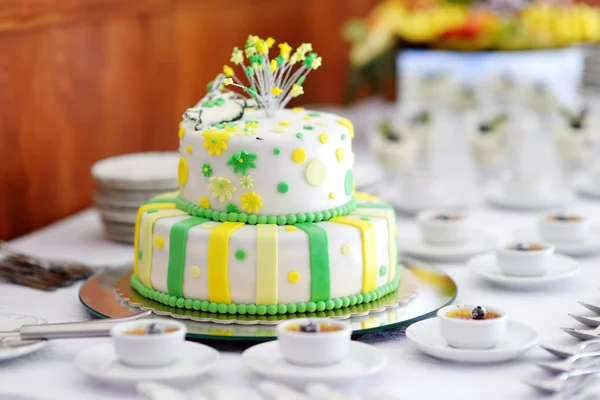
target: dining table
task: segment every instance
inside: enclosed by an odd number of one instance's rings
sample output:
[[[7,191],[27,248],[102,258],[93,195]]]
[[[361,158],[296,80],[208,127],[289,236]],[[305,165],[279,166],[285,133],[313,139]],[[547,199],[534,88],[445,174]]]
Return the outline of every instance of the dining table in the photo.
[[[374,378],[353,382],[338,389],[354,395],[363,395],[366,399],[376,389],[398,399],[533,399],[541,396],[522,381],[528,378],[539,378],[549,376],[536,365],[537,361],[552,360],[552,356],[536,346],[523,356],[509,361],[494,364],[474,365],[440,360],[421,353],[405,336],[406,327],[400,326],[392,329],[364,334],[356,340],[375,346],[387,356],[387,366]],[[459,288],[455,303],[484,304],[500,307],[508,313],[510,319],[527,325],[538,331],[542,343],[573,344],[578,341],[562,331],[560,327],[584,327],[570,317],[569,313],[589,314],[577,301],[588,301],[600,305],[600,255],[578,258],[582,271],[571,279],[536,289],[514,290],[494,286],[471,273],[464,263],[430,263],[452,277]],[[79,370],[73,360],[84,349],[109,342],[110,338],[52,340],[41,350],[22,357],[0,362],[0,399],[143,399],[132,386],[119,386],[94,380]],[[132,246],[109,241],[104,238],[99,213],[92,208],[9,242],[18,251],[49,259],[65,259],[81,262],[96,268],[119,267],[130,264],[133,258]],[[262,379],[245,367],[240,353],[256,342],[206,341],[201,342],[218,350],[221,356],[216,367],[203,377],[179,387],[191,396],[197,393],[211,393],[205,398],[226,399],[262,399],[255,386]],[[78,294],[81,283],[66,288],[48,292],[0,281],[0,313],[38,316],[52,323],[90,320],[95,319],[79,301]],[[497,237],[499,243],[510,241],[514,229],[535,226],[537,213],[497,209],[482,202],[471,209],[472,226]],[[579,198],[572,208],[593,218],[600,224],[600,202]],[[398,220],[399,237],[419,234],[414,217],[399,215]],[[592,378],[587,394],[600,390]]]

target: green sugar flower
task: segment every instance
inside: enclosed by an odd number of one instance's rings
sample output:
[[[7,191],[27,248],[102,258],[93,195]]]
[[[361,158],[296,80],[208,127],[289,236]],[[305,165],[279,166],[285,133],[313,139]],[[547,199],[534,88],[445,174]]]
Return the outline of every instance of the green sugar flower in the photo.
[[[202,172],[205,177],[210,177],[212,174],[212,169],[211,165],[207,164],[203,164],[202,168]]]
[[[234,173],[240,172],[244,175],[247,175],[249,168],[256,168],[256,165],[254,163],[257,157],[256,155],[242,150],[242,151],[232,154],[230,158],[226,164],[234,167]]]
[[[226,212],[231,213],[237,213],[239,211],[237,206],[232,203],[229,203],[226,207]]]

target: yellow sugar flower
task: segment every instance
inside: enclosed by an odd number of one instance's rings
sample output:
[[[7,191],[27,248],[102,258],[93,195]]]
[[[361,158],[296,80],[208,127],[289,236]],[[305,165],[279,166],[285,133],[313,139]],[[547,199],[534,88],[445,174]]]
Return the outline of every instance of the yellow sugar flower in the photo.
[[[223,129],[227,132],[234,132],[238,131],[239,127],[234,123],[227,122],[223,122],[222,125],[223,125]]]
[[[247,41],[247,43],[251,45],[255,45],[257,41],[257,40],[261,39],[258,36],[254,35],[249,35]]]
[[[305,59],[305,57],[304,53],[303,53],[298,50],[291,56],[291,57],[289,61],[291,65],[298,63],[296,62],[301,61]]]
[[[303,87],[297,84],[293,84],[292,88],[290,94],[291,92],[292,97],[297,97],[303,94],[304,94],[304,92]]]
[[[311,64],[311,68],[314,70],[318,69],[322,64],[322,57],[316,57]]]
[[[250,213],[256,213],[262,206],[261,197],[254,192],[245,192],[240,199],[242,209],[243,209]]]
[[[222,151],[228,149],[227,141],[231,138],[231,135],[225,131],[223,132],[219,132],[214,129],[212,129],[202,134],[205,139],[203,147],[208,149],[208,154],[211,155],[216,154],[217,156],[221,156]]]
[[[235,75],[235,73],[233,69],[229,66],[228,65],[224,65],[223,68],[223,73],[229,78]]]
[[[274,58],[272,61],[271,59],[270,65],[270,69],[272,73],[276,70],[277,66],[278,65],[276,60]]]
[[[243,62],[244,58],[242,50],[241,50],[236,47],[235,47],[232,52],[232,55],[230,61],[237,65]]]
[[[265,41],[268,47],[268,48],[272,48],[273,44],[274,46],[275,40],[275,39],[271,37],[270,37],[265,40],[267,41]]]
[[[205,196],[202,196],[199,201],[199,206],[205,209],[210,209],[210,203],[209,199]]]
[[[288,61],[291,53],[292,47],[287,44],[289,43],[280,43],[279,46],[281,56],[283,57],[285,61]]]
[[[258,52],[259,53],[257,54],[264,55],[268,54],[269,50],[268,46],[267,45],[263,40],[260,40],[256,42],[256,48]]]
[[[302,51],[300,52],[305,53],[313,51],[312,44],[310,43],[303,43],[298,47],[297,51]]]
[[[276,86],[270,89],[270,93],[276,96],[280,95],[283,91],[282,89]]]
[[[256,53],[256,47],[252,46],[245,49],[245,51],[246,57],[250,58],[249,57]]]
[[[226,178],[222,177],[210,177],[211,184],[209,185],[209,189],[212,190],[212,198],[218,198],[222,202],[232,199],[232,194],[236,189],[230,180]]]
[[[240,183],[243,188],[248,189],[252,187],[253,185],[253,177],[252,179],[250,175],[243,175],[240,179]]]

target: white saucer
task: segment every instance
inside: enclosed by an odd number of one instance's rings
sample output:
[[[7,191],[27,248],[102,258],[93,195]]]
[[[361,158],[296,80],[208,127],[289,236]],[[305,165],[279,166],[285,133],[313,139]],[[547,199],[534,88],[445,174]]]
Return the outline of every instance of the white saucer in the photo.
[[[502,208],[522,210],[542,210],[550,208],[555,208],[564,206],[572,202],[575,198],[574,194],[568,190],[564,190],[557,189],[545,196],[538,198],[534,198],[526,200],[513,198],[507,195],[500,185],[491,187],[487,194],[487,198],[490,203]]]
[[[493,253],[476,256],[468,261],[467,266],[476,274],[482,278],[499,286],[511,288],[532,288],[541,286],[556,282],[563,281],[576,275],[580,271],[580,267],[577,261],[569,257],[559,254],[554,255],[552,264],[545,275],[536,277],[521,277],[504,275],[497,264],[495,253]]]
[[[183,380],[199,376],[207,372],[215,366],[219,358],[219,351],[202,344],[187,341],[183,343],[182,357],[173,364],[164,367],[150,368],[136,368],[119,363],[112,344],[108,344],[97,346],[81,351],[75,358],[75,364],[87,375],[103,381],[121,383],[134,383],[147,380],[164,382],[174,380]]]
[[[575,182],[575,186],[578,192],[579,193],[585,196],[597,198],[600,198],[600,187],[596,186],[592,181],[591,176],[587,175],[582,177]]]
[[[535,330],[523,324],[508,320],[507,335],[504,341],[494,348],[485,350],[459,349],[450,347],[440,333],[438,318],[433,318],[418,322],[409,326],[406,331],[406,335],[409,340],[416,344],[417,348],[428,355],[445,360],[480,364],[502,362],[520,356],[526,352],[539,341],[539,336]]]
[[[420,235],[412,236],[400,236],[398,240],[398,251],[403,254],[420,259],[444,262],[463,261],[477,254],[488,252],[494,249],[496,245],[496,238],[486,233],[474,230],[472,231],[470,240],[463,244],[451,245],[435,245],[429,244],[423,241]]]
[[[556,252],[572,256],[583,256],[592,254],[600,251],[600,226],[593,226],[590,236],[583,241],[561,242],[549,242],[555,246]],[[516,230],[513,235],[516,240],[534,242],[542,241],[540,234],[535,228],[523,229]]]
[[[29,341],[23,341],[11,338],[0,341],[0,360],[6,360],[22,356],[38,350],[47,345],[47,341],[43,340]],[[35,325],[48,323],[47,321],[41,318],[31,316],[7,314],[0,314],[0,334],[6,332],[14,332],[24,325]]]
[[[381,351],[370,345],[359,342],[352,341],[349,356],[339,363],[330,366],[314,367],[308,367],[296,365],[287,362],[281,354],[278,341],[271,341],[248,348],[242,355],[244,364],[253,371],[265,377],[285,382],[289,384],[302,385],[309,383],[325,383],[336,384],[356,381],[354,380],[370,377],[382,370],[387,363],[387,358]]]

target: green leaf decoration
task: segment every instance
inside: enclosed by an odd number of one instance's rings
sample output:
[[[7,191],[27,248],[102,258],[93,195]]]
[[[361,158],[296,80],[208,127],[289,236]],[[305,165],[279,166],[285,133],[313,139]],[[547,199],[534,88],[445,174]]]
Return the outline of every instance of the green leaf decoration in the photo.
[[[231,203],[229,203],[226,207],[226,212],[230,213],[234,213],[239,211],[237,206]]]
[[[216,99],[213,103],[215,105],[220,107],[221,105],[222,107],[225,102],[223,98],[220,97]]]
[[[254,162],[257,158],[257,155],[242,150],[242,151],[232,154],[230,158],[227,162],[227,166],[233,166],[234,173],[239,173],[240,171],[242,175],[247,175],[248,169],[253,168],[257,168]]]
[[[317,53],[312,53],[312,52],[305,56],[304,64],[306,68],[311,68],[311,66],[313,62],[317,56]]]

